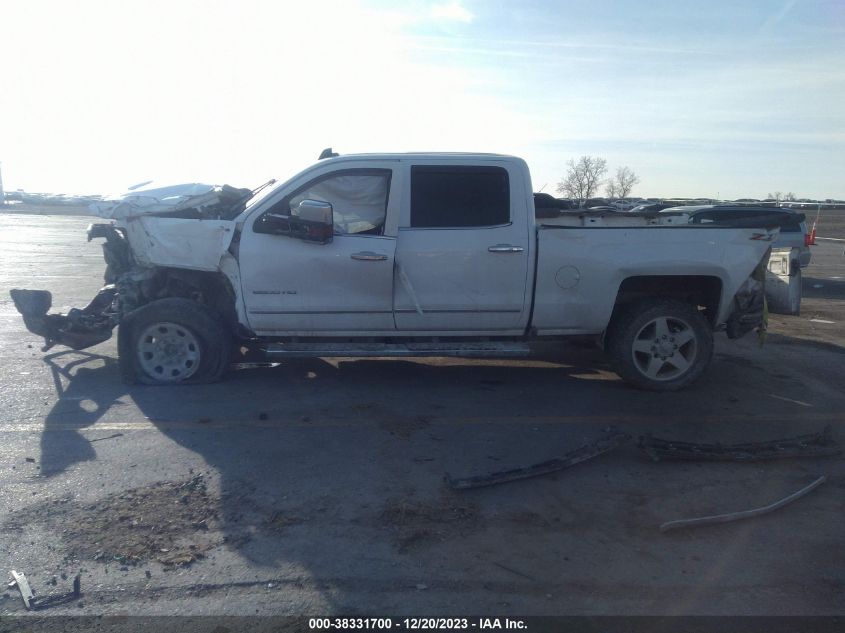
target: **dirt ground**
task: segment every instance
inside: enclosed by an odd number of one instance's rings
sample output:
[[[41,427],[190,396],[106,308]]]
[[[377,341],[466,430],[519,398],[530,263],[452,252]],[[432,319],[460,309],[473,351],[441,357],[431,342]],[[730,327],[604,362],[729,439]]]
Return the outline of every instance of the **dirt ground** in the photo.
[[[527,361],[440,359],[307,359],[235,368],[222,384],[165,388],[124,386],[118,377],[114,340],[83,352],[39,349],[41,341],[27,333],[7,294],[0,295],[0,447],[0,557],[7,568],[26,573],[40,597],[67,593],[74,574],[81,574],[82,596],[40,613],[103,615],[145,614],[441,615],[475,613],[509,615],[845,615],[845,461],[841,456],[752,463],[651,462],[635,446],[636,437],[647,434],[678,440],[730,443],[772,439],[819,431],[829,424],[837,441],[845,444],[845,399],[841,376],[845,363],[845,263],[842,242],[819,241],[804,277],[805,299],[801,317],[772,317],[769,337],[762,349],[753,335],[734,343],[719,335],[715,362],[701,381],[685,392],[659,395],[628,388],[595,350],[564,346]],[[86,217],[0,214],[0,277],[3,286],[53,289],[55,310],[86,303],[100,285],[103,268],[99,244],[85,242]],[[560,456],[613,430],[632,435],[630,444],[565,472],[484,489],[453,491],[443,480],[524,466]],[[797,490],[822,475],[829,479],[819,489],[776,513],[739,523],[661,533],[664,521],[763,507]],[[21,615],[25,610],[15,589],[0,590],[0,615]]]

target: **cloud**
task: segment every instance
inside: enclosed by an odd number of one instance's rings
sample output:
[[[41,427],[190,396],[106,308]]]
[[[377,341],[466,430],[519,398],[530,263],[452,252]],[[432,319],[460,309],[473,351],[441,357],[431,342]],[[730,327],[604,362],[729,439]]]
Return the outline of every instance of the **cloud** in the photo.
[[[474,20],[475,15],[463,6],[459,0],[453,0],[448,3],[438,4],[433,6],[430,13],[431,17],[438,20],[444,20],[461,22],[466,23],[470,23]]]

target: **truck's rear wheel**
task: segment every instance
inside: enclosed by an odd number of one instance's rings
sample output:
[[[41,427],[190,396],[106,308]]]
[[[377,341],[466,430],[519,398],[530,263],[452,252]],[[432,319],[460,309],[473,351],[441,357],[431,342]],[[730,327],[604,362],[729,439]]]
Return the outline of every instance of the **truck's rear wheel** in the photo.
[[[220,319],[204,307],[190,300],[178,298],[168,298],[152,302],[134,311],[121,320],[118,335],[119,357],[121,372],[126,383],[162,384],[212,382],[218,380],[225,372],[229,364],[231,352],[231,337]]]
[[[640,388],[658,391],[672,391],[684,388],[700,377],[710,363],[713,353],[713,336],[708,322],[696,307],[683,302],[669,299],[651,299],[637,302],[625,307],[615,316],[609,327],[606,342],[606,347],[617,372],[626,381]]]

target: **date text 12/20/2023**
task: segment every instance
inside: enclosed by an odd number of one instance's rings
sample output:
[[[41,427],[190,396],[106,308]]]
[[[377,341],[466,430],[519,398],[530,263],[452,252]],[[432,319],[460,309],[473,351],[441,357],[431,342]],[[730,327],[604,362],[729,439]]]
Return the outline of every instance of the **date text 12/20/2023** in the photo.
[[[406,618],[398,619],[386,617],[382,618],[310,618],[308,624],[309,630],[436,630],[523,630],[527,629],[526,623],[521,619],[501,618],[447,618],[441,617],[433,618]]]

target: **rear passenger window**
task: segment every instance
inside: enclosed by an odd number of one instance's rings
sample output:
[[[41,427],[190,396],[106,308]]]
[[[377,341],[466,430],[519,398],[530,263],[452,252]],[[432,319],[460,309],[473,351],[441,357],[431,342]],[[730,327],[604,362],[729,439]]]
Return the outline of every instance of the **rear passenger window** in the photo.
[[[444,166],[411,166],[411,215],[410,222],[412,228],[457,228],[495,226],[510,223],[510,198],[508,172],[502,167]]]

